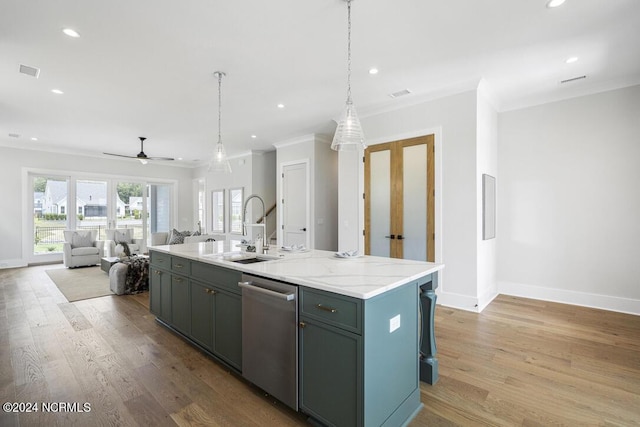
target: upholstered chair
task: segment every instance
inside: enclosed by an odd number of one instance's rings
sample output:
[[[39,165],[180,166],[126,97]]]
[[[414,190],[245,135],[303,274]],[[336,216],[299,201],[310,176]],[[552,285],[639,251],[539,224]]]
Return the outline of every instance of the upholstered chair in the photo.
[[[63,245],[63,260],[65,267],[72,268],[83,266],[87,266],[99,264],[103,256],[104,246],[104,241],[100,240],[96,240],[97,234],[97,230],[65,230],[63,232],[65,241]]]
[[[124,246],[119,244],[125,242],[128,246],[131,254],[140,254],[143,248],[143,239],[133,239],[133,229],[108,229],[104,231],[106,236],[105,244],[107,256],[112,257],[118,257],[124,250]]]

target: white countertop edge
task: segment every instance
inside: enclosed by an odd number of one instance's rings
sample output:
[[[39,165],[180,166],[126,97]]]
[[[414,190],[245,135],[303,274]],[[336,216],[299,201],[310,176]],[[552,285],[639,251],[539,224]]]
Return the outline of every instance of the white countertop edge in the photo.
[[[251,274],[304,286],[315,289],[322,290],[361,299],[369,299],[389,291],[444,268],[444,264],[440,264],[397,259],[365,256],[351,260],[329,260],[332,262],[349,264],[350,263],[363,263],[381,266],[392,264],[406,266],[414,272],[400,278],[396,276],[390,277],[386,275],[354,275],[347,279],[356,283],[365,282],[369,279],[386,280],[383,284],[350,285],[348,286],[329,283],[332,276],[323,276],[323,282],[300,274],[284,274],[271,271],[277,263],[289,261],[299,264],[297,261],[307,260],[312,263],[326,263],[332,256],[333,252],[313,250],[302,253],[291,253],[281,254],[283,258],[254,264],[241,264],[217,258],[214,253],[202,254],[205,243],[190,243],[179,245],[149,246],[149,250],[153,250],[163,253],[223,267],[244,273]],[[336,276],[336,279],[344,279],[348,274]]]

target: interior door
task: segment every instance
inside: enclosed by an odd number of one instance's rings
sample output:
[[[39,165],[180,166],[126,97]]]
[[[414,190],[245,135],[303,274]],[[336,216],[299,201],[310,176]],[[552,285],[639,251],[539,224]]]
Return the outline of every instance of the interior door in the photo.
[[[283,165],[282,176],[282,198],[281,202],[282,210],[282,226],[283,246],[300,245],[310,248],[309,205],[308,166],[308,162],[301,162],[297,163]]]
[[[434,140],[433,135],[421,137],[371,146],[365,151],[365,253],[371,255],[427,261],[435,261],[435,202]]]

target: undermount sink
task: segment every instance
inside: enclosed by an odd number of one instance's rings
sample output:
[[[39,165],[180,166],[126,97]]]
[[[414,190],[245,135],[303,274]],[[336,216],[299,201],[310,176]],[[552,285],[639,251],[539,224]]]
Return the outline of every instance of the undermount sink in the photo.
[[[270,261],[270,259],[260,258],[256,257],[253,257],[249,258],[244,258],[230,261],[233,262],[243,264],[249,264],[261,262]]]

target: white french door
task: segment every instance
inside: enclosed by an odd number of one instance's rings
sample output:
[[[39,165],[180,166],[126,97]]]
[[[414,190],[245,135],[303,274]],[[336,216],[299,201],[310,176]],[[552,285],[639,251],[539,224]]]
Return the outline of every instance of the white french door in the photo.
[[[27,222],[24,228],[24,247],[23,254],[28,264],[54,262],[62,260],[62,248],[64,241],[63,230],[88,229],[96,229],[99,241],[105,239],[105,230],[111,228],[133,228],[133,238],[140,238],[149,241],[151,232],[171,230],[174,210],[174,183],[151,183],[143,181],[125,180],[114,178],[62,176],[55,173],[27,172],[26,199],[25,207],[32,220]]]

